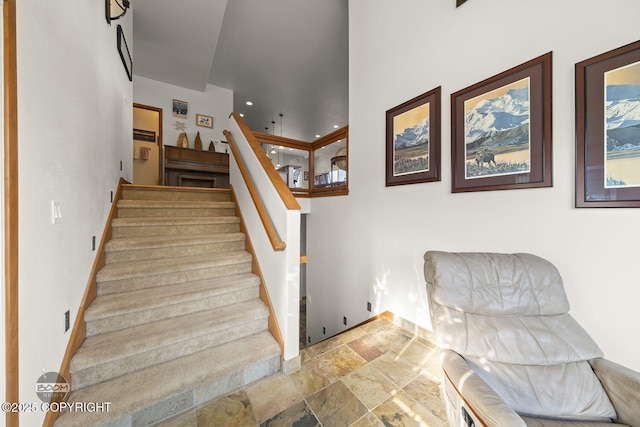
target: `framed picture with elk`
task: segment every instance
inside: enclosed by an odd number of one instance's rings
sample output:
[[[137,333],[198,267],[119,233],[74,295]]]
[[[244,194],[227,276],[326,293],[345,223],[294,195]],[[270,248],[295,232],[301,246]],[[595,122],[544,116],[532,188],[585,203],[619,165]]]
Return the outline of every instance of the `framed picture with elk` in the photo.
[[[386,111],[386,186],[390,186],[428,182],[440,181],[441,115],[441,88],[437,87]]]
[[[451,99],[452,193],[542,187],[552,187],[551,146],[551,71],[552,53],[550,52],[452,94]]]
[[[640,40],[586,60],[576,64],[576,207],[640,207]]]

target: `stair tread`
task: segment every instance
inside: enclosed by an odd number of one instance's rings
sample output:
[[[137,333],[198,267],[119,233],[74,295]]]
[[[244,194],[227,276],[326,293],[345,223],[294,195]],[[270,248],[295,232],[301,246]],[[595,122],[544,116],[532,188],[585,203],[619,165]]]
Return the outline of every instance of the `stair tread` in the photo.
[[[98,295],[85,312],[86,331],[91,331],[70,361],[70,374],[75,383],[68,402],[111,402],[108,412],[67,412],[59,415],[54,425],[62,427],[130,424],[133,419],[191,397],[191,401],[211,399],[241,383],[245,385],[279,369],[281,348],[268,330],[269,310],[258,297],[259,277],[251,272],[252,255],[244,249],[245,233],[239,233],[240,218],[234,214],[235,206],[229,189],[188,189],[173,187],[148,187],[126,184],[118,203],[123,215],[111,221],[112,236],[105,246],[106,263],[96,275]]]
[[[245,251],[234,251],[215,254],[208,254],[177,258],[170,258],[113,263],[106,265],[99,270],[97,274],[97,283],[146,276],[150,276],[175,272],[200,269],[206,268],[248,262],[250,262],[252,258],[249,252]]]
[[[250,301],[240,303],[225,307],[193,313],[137,326],[121,330],[88,337],[76,353],[71,363],[71,372],[97,366],[107,362],[169,346],[204,335],[225,330],[232,326],[268,317],[268,310],[258,298]]]
[[[118,201],[118,208],[180,208],[184,209],[205,208],[235,208],[235,203],[231,201],[178,201],[164,200],[142,199],[122,199]]]
[[[235,241],[240,240],[245,240],[245,235],[242,233],[221,233],[207,236],[197,235],[165,236],[166,235],[156,236],[126,237],[112,238],[106,244],[104,249],[108,252],[158,248],[179,246],[198,245]]]
[[[279,355],[280,347],[268,331],[260,333],[147,368],[73,392],[69,398],[69,402],[111,402],[109,412],[98,413],[82,412],[64,413],[57,418],[56,427],[67,427],[105,424],[128,414],[131,414],[152,404],[161,402],[171,397],[208,383],[217,378],[223,377],[252,365]]]
[[[235,216],[204,216],[200,217],[183,217],[179,218],[163,217],[148,217],[116,218],[112,219],[112,227],[128,227],[151,226],[167,226],[190,225],[219,224],[230,224],[239,223],[240,221],[239,217]]]
[[[85,312],[85,321],[89,322],[100,319],[121,315],[127,313],[182,303],[259,285],[259,277],[252,273],[245,273],[212,279],[208,279],[185,283],[178,286],[165,286],[115,294],[98,296]]]

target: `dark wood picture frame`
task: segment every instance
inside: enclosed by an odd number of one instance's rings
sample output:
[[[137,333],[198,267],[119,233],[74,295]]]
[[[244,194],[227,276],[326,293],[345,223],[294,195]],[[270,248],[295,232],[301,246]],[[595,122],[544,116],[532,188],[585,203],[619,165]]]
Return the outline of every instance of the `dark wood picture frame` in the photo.
[[[419,183],[440,181],[441,159],[441,87],[437,87],[386,111],[386,186],[390,186]],[[394,128],[397,119],[410,124],[404,129],[403,134],[409,136],[404,143],[398,141]],[[405,153],[402,159],[397,159],[400,155],[396,146],[402,144],[401,150]],[[425,136],[428,142],[419,144],[412,144]],[[426,135],[423,124],[428,115]],[[427,158],[426,164],[424,161],[425,151]],[[421,121],[417,122],[418,117],[422,117]],[[404,170],[398,170],[401,166]]]
[[[120,56],[127,75],[129,80],[132,81],[132,71],[133,65],[132,60],[129,49],[127,44],[122,26],[118,24],[117,29],[117,48]]]
[[[465,192],[546,187],[552,187],[552,118],[551,87],[552,51],[452,94],[451,99],[452,193]],[[509,102],[526,114],[512,115],[508,109],[501,111],[502,102]],[[471,120],[467,126],[467,114],[477,114],[476,119],[483,118],[483,127],[474,125],[480,121]],[[472,135],[467,138],[467,131]]]
[[[616,128],[607,129],[607,102],[610,110],[625,111],[620,104],[627,102],[640,101],[640,40],[575,64],[576,104],[576,207],[640,207],[640,180],[635,176],[636,182],[628,185],[625,177],[611,175],[615,173],[637,173],[640,169],[640,124],[625,126],[630,123],[624,120],[624,115],[611,118]],[[608,91],[607,75],[617,84]],[[616,76],[616,72],[622,69],[627,72],[622,79]],[[629,93],[634,92],[633,99],[629,99]],[[635,84],[623,84],[634,80]]]
[[[202,127],[213,129],[214,125],[214,120],[213,116],[210,116],[202,114],[196,113],[196,125]]]
[[[156,132],[147,130],[133,128],[133,139],[135,140],[149,142],[156,142]]]

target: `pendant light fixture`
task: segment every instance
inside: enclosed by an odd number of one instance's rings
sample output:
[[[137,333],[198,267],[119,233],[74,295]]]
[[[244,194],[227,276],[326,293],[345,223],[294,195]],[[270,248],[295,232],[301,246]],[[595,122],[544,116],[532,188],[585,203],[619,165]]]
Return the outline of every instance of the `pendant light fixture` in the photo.
[[[283,113],[281,113],[279,114],[280,120],[280,135],[282,138],[283,134]]]

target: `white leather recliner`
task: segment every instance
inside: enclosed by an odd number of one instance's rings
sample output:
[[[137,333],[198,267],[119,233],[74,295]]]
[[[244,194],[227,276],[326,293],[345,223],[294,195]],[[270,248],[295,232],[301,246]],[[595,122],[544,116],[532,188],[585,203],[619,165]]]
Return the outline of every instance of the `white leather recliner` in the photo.
[[[619,426],[640,427],[640,374],[603,358],[603,353],[583,328],[568,314],[569,305],[559,273],[550,262],[530,254],[454,253],[430,251],[425,254],[424,271],[432,321],[444,371],[443,394],[451,427],[469,426],[508,427],[602,427]]]

